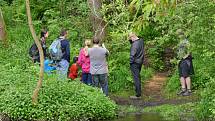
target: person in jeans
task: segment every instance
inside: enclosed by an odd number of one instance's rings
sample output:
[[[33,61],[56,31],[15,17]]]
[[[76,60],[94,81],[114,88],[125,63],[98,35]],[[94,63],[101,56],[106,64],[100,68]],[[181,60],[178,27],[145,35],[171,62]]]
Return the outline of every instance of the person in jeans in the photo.
[[[178,29],[177,32],[179,39],[181,40],[178,46],[178,51],[177,53],[179,61],[178,66],[179,74],[181,85],[181,90],[176,94],[178,95],[187,96],[191,95],[191,80],[190,76],[195,73],[194,72],[192,61],[193,58],[189,50],[190,46],[188,39],[186,39],[186,37],[184,33],[181,29]]]
[[[136,95],[134,96],[130,96],[130,98],[136,99],[141,97],[141,81],[140,74],[142,66],[144,59],[144,43],[143,39],[139,39],[136,34],[132,33],[129,33],[129,40],[131,44],[130,53],[130,67],[132,74],[134,82]]]
[[[93,86],[99,87],[101,86],[103,92],[107,97],[108,95],[108,67],[107,63],[106,58],[109,54],[109,52],[105,47],[103,43],[101,48],[99,45],[99,39],[95,38],[93,40],[93,47],[88,49],[88,54],[90,58],[90,72],[92,75],[92,82]]]
[[[57,63],[57,68],[56,66],[57,74],[60,75],[60,78],[67,78],[67,76],[70,60],[70,45],[69,40],[66,39],[68,32],[66,29],[62,29],[60,33],[59,39],[61,39],[61,47],[63,55],[61,60],[58,62]]]
[[[59,39],[61,39],[61,47],[63,55],[62,59],[66,60],[69,64],[70,62],[70,45],[69,40],[66,39],[67,35],[68,35],[68,31],[66,29],[62,29],[60,33],[60,35]]]
[[[78,65],[80,65],[82,69],[82,79],[80,80],[84,81],[82,82],[88,85],[91,85],[92,83],[92,77],[90,73],[90,59],[88,55],[88,48],[89,48],[91,44],[91,40],[85,40],[85,47],[81,49],[79,54],[78,61]]]

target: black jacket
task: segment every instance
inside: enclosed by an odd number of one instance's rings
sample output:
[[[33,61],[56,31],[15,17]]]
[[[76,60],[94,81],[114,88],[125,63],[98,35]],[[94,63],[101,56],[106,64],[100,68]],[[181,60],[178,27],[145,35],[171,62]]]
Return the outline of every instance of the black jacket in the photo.
[[[69,64],[70,62],[70,44],[68,40],[64,39],[65,40],[61,40],[61,46],[63,54],[62,60],[63,59],[64,59],[68,61]]]
[[[130,64],[136,63],[141,64],[143,64],[144,58],[144,43],[143,39],[139,39],[137,40],[133,42],[132,42],[130,50]]]

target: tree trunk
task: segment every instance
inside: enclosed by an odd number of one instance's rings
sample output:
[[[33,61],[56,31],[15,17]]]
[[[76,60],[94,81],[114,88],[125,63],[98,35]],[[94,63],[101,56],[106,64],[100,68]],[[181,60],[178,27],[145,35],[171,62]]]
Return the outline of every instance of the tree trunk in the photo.
[[[1,9],[0,7],[0,40],[3,41],[4,44],[7,45],[7,37],[6,28],[3,16]]]
[[[103,40],[105,38],[106,32],[106,24],[101,15],[99,12],[99,9],[100,11],[102,5],[102,1],[100,0],[88,0],[88,4],[91,11],[91,14],[90,19],[92,23],[94,34],[94,36],[100,39],[101,40]]]
[[[40,57],[40,70],[39,79],[37,83],[37,85],[33,93],[32,98],[32,102],[33,104],[37,104],[38,100],[38,97],[39,91],[42,86],[42,82],[44,74],[44,56],[42,47],[40,42],[38,38],[35,33],[35,31],[33,27],[31,15],[30,11],[30,7],[29,0],[26,0],[26,8],[28,20],[29,27],[34,40],[38,48]]]

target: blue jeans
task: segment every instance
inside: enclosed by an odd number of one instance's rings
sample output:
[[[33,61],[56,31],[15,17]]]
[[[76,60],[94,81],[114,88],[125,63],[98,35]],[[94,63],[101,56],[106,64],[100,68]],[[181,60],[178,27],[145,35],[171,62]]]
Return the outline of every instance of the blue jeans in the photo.
[[[92,82],[93,86],[97,87],[101,87],[103,92],[107,97],[108,95],[108,75],[106,74],[94,74],[96,75],[92,75],[93,81],[92,80],[93,84]]]
[[[67,78],[67,74],[69,66],[69,64],[67,60],[62,59],[57,65],[56,69],[57,71],[58,76],[59,74],[59,79],[66,79]]]
[[[86,85],[91,85],[92,83],[92,75],[89,73],[82,73],[82,79],[83,83],[88,84]]]

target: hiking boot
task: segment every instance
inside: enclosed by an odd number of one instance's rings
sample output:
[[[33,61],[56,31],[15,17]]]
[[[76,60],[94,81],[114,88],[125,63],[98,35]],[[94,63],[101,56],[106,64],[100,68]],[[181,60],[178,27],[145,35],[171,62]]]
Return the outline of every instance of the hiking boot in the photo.
[[[186,92],[181,95],[183,96],[190,96],[192,92],[191,90],[187,90]]]
[[[183,95],[186,91],[186,89],[184,89],[180,90],[177,94],[178,95]]]
[[[130,96],[131,99],[141,99],[141,96]]]

